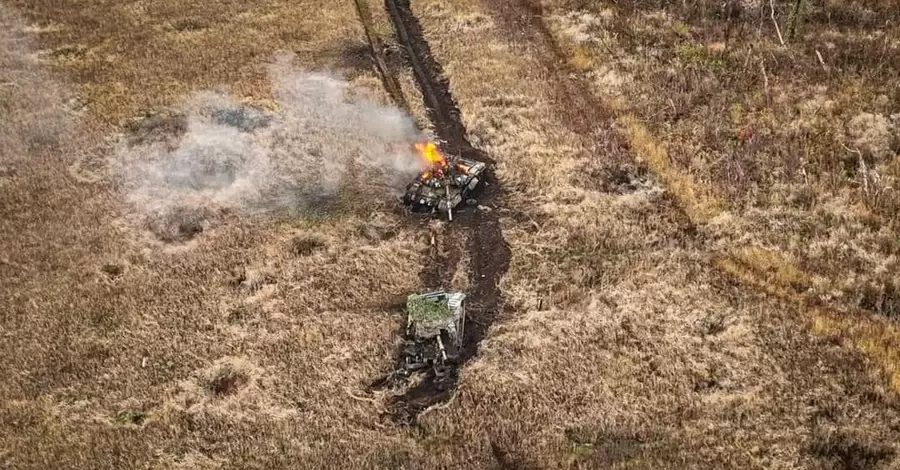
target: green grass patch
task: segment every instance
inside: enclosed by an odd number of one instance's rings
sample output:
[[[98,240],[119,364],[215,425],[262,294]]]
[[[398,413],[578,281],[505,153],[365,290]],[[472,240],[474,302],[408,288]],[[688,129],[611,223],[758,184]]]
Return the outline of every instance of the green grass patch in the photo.
[[[720,57],[701,45],[689,43],[679,45],[676,50],[676,54],[679,60],[688,65],[693,65],[706,68],[720,68],[724,66],[724,62]]]
[[[449,307],[445,303],[420,297],[410,296],[407,301],[407,311],[413,320],[419,322],[431,322],[444,320],[452,316],[452,312]]]

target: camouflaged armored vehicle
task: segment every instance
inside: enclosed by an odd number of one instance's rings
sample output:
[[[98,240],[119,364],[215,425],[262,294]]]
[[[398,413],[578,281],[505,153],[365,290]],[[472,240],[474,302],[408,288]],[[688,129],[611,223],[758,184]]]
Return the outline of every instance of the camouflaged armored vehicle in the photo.
[[[440,379],[447,375],[459,358],[462,347],[463,333],[465,318],[465,294],[458,292],[448,293],[443,291],[429,292],[431,293],[409,295],[406,303],[407,319],[406,336],[402,354],[400,374],[407,376],[416,371],[432,369],[436,378]]]

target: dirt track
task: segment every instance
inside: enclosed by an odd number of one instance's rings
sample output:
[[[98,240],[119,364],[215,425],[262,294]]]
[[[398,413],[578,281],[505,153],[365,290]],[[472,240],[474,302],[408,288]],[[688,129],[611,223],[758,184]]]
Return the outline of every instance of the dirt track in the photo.
[[[462,364],[477,355],[479,344],[502,309],[503,301],[498,283],[509,268],[510,252],[502,233],[498,212],[494,209],[502,204],[503,190],[489,168],[477,196],[481,206],[491,208],[487,210],[470,208],[454,214],[454,220],[441,229],[430,233],[434,244],[428,248],[428,261],[419,277],[429,289],[446,288],[465,249],[470,259],[468,277],[469,283],[467,321],[463,343]],[[426,106],[428,116],[446,152],[491,164],[494,160],[470,144],[457,106],[439,64],[432,55],[417,20],[410,9],[408,0],[385,0],[385,8],[405,58],[412,69]],[[450,397],[456,385],[458,371],[454,371],[449,381],[439,388],[427,380],[394,400],[395,418],[413,423],[421,411]],[[368,20],[361,10],[360,17],[364,23]],[[373,44],[373,54],[378,55],[378,46]],[[395,82],[391,77],[385,77],[386,82]]]
[[[528,52],[535,55],[556,86],[554,102],[561,104],[559,116],[570,129],[583,136],[595,136],[602,129],[609,126],[613,115],[590,91],[586,83],[567,69],[565,56],[556,43],[541,18],[543,14],[540,7],[527,0],[483,0],[486,9],[492,12],[502,29],[511,37],[520,38],[517,42],[528,48]],[[621,147],[621,141],[613,136],[605,133],[603,137],[611,139],[609,145],[615,144]]]
[[[385,89],[391,98],[398,107],[409,112],[409,107],[398,80],[392,73],[385,60],[384,45],[374,28],[370,10],[366,0],[355,0],[355,5],[366,36],[369,47],[370,54]]]

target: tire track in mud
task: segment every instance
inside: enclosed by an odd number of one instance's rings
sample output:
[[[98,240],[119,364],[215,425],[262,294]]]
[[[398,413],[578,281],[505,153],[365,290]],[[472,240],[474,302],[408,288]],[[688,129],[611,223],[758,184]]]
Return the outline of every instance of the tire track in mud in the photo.
[[[363,27],[367,40],[371,57],[385,89],[396,105],[408,113],[410,112],[410,108],[398,80],[392,73],[385,60],[384,45],[377,34],[374,28],[370,10],[368,6],[368,0],[354,0],[357,12]]]
[[[404,57],[412,69],[418,86],[423,96],[428,116],[434,126],[435,131],[444,142],[443,150],[490,163],[495,163],[483,153],[474,148],[468,141],[466,130],[461,122],[459,109],[449,89],[449,83],[443,75],[442,67],[434,58],[424,37],[419,22],[410,9],[410,0],[385,0],[385,7],[397,39],[402,48]]]
[[[394,399],[391,404],[394,419],[414,425],[420,412],[450,398],[457,385],[458,369],[477,354],[479,345],[502,308],[503,300],[499,282],[509,268],[510,250],[503,236],[498,213],[493,210],[467,210],[456,214],[452,222],[447,222],[442,231],[431,233],[435,238],[435,245],[432,249],[433,266],[425,266],[421,275],[423,282],[430,287],[446,287],[464,247],[470,258],[467,314],[460,363],[447,380],[439,385],[426,379]],[[417,84],[423,96],[429,118],[433,123],[435,132],[442,141],[441,150],[490,164],[495,162],[482,151],[472,146],[460,117],[460,111],[449,89],[449,85],[423,36],[420,24],[410,9],[409,0],[385,0],[385,8],[406,60],[413,70]],[[489,201],[494,205],[499,205],[503,198],[502,188],[488,166],[478,197],[483,205]]]

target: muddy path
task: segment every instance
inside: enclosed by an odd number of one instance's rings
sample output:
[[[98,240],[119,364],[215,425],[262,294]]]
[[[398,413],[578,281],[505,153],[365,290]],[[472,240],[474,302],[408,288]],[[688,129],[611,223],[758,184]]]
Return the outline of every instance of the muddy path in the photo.
[[[467,316],[460,367],[477,355],[479,345],[502,309],[503,297],[498,284],[509,268],[510,250],[503,236],[497,210],[492,210],[502,204],[503,190],[489,167],[479,191],[475,196],[484,209],[468,208],[454,214],[454,220],[431,232],[434,242],[429,244],[428,261],[420,276],[427,288],[448,288],[456,266],[465,252],[469,256],[468,277],[470,288],[467,294]],[[459,109],[442,74],[442,69],[431,53],[418,21],[410,9],[409,0],[385,0],[384,6],[406,61],[413,70],[417,85],[422,93],[428,116],[441,143],[442,151],[491,164],[493,160],[469,142]],[[390,405],[395,419],[412,424],[423,410],[447,400],[455,390],[458,377],[458,368],[439,384],[427,379],[395,398]]]
[[[420,281],[429,290],[450,289],[449,281],[453,275],[457,264],[453,261],[460,259],[462,248],[462,244],[441,237],[439,228],[429,224],[427,220],[422,220],[417,224],[413,223],[416,229],[425,234],[427,246],[422,253],[422,257],[425,261],[423,268],[419,274]],[[368,52],[372,63],[380,79],[392,102],[399,108],[411,115],[411,110],[393,69],[388,66],[386,59],[386,47],[374,28],[374,23],[369,7],[368,0],[354,0],[357,13],[364,30],[368,45]],[[404,211],[404,217],[412,217],[411,213]]]
[[[368,0],[354,0],[355,6],[366,36],[369,47],[369,54],[381,80],[382,84],[396,106],[409,113],[410,108],[406,99],[399,82],[387,64],[385,58],[385,48],[373,25],[373,21],[368,4]]]
[[[410,8],[410,0],[385,0],[385,6],[397,40],[401,47],[403,55],[413,72],[417,85],[421,91],[428,116],[434,126],[434,130],[443,141],[441,146],[443,150],[490,163],[494,162],[482,152],[476,149],[468,142],[466,130],[460,118],[460,111],[450,91],[449,83],[443,75],[442,67],[432,55],[428,44],[423,36],[421,26]]]

